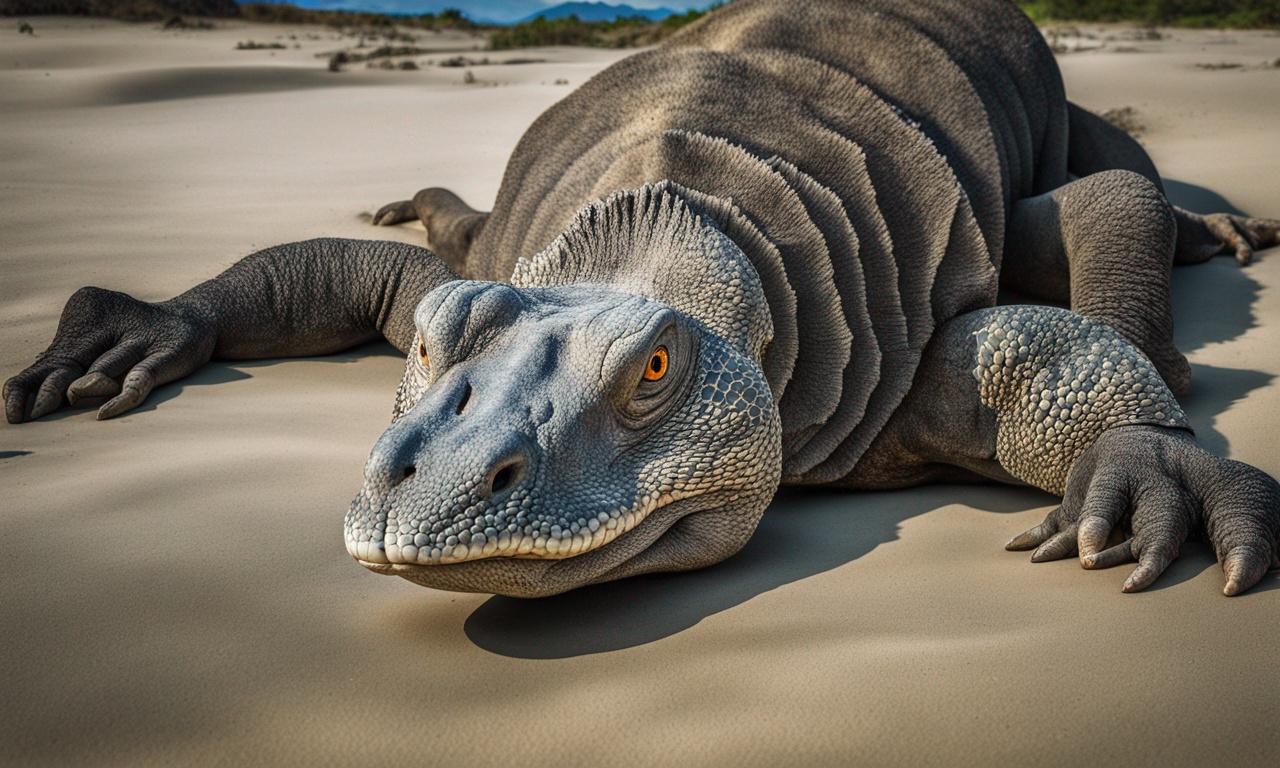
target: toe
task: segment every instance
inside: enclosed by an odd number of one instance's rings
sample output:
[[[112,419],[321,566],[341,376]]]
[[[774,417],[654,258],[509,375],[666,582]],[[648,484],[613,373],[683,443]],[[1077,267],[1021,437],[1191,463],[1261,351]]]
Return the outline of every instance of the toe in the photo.
[[[1148,587],[1166,570],[1168,566],[1177,556],[1177,548],[1166,542],[1161,544],[1151,545],[1144,548],[1139,556],[1138,565],[1130,575],[1121,589],[1125,592],[1130,593],[1140,591]]]
[[[1040,563],[1063,559],[1075,554],[1077,550],[1077,528],[1073,525],[1068,529],[1056,534],[1041,545],[1030,558],[1033,563]]]
[[[390,226],[417,219],[417,214],[412,201],[399,201],[384,206],[375,213],[373,220],[374,226]]]
[[[1242,241],[1236,244],[1236,250],[1235,257],[1238,263],[1242,266],[1246,266],[1251,263],[1253,256],[1253,251],[1251,247]]]
[[[113,397],[120,392],[120,383],[103,373],[94,371],[76,380],[68,387],[67,396],[69,403],[73,406],[82,401],[95,398]]]
[[[1009,551],[1023,551],[1037,547],[1050,538],[1057,531],[1056,524],[1052,521],[1053,512],[1049,517],[1038,525],[1014,537],[1006,543],[1005,549]]]
[[[1224,559],[1223,568],[1226,581],[1223,593],[1228,596],[1235,596],[1257,584],[1269,569],[1272,557],[1260,552],[1241,547],[1234,550]]]
[[[46,378],[37,392],[29,419],[35,420],[56,410],[61,406],[66,388],[70,382],[78,376],[79,372],[63,368],[55,371]]]
[[[1091,557],[1099,552],[1104,548],[1113,526],[1111,521],[1101,517],[1091,516],[1081,520],[1078,526],[1078,550],[1082,560]]]
[[[1131,540],[1126,540],[1120,544],[1097,553],[1086,556],[1082,556],[1081,561],[1083,567],[1090,570],[1108,568],[1131,562],[1135,559],[1132,551]]]

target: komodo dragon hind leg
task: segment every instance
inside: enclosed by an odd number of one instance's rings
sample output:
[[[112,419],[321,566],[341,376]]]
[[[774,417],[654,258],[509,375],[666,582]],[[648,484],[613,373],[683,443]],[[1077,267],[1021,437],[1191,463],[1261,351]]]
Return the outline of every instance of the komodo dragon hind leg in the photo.
[[[1142,175],[1163,191],[1162,181],[1154,164],[1145,150],[1131,135],[1104,119],[1068,101],[1069,129],[1068,169],[1075,177],[1082,177],[1109,170],[1128,170]]]
[[[1194,213],[1175,207],[1174,211],[1177,222],[1177,243],[1174,263],[1180,265],[1201,263],[1217,255],[1232,253],[1241,265],[1247,265],[1251,260],[1255,251],[1280,245],[1280,220],[1255,218],[1223,213],[1204,215]]]
[[[1190,366],[1174,344],[1169,282],[1177,234],[1173,210],[1158,187],[1142,175],[1128,170],[1110,170],[1087,176],[1039,196],[1018,201],[1008,223],[1001,283],[1013,289],[1052,300],[1070,303],[1071,309],[1087,318],[1109,324],[1144,352],[1175,394],[1186,393],[1190,383]]]
[[[378,226],[391,226],[416,219],[421,220],[427,231],[428,246],[451,267],[464,277],[468,277],[467,258],[471,246],[490,214],[472,208],[453,192],[442,188],[428,188],[418,192],[412,200],[394,202],[380,208],[374,216],[373,223]]]
[[[1217,255],[1232,253],[1242,265],[1250,263],[1254,251],[1280,245],[1280,220],[1250,218],[1224,213],[1201,215],[1174,207],[1178,235],[1173,264],[1181,265],[1201,263]],[[1156,168],[1144,149],[1132,136],[1098,116],[1069,102],[1069,136],[1068,169],[1077,178],[1109,170],[1129,170],[1144,176],[1158,187],[1163,187]]]

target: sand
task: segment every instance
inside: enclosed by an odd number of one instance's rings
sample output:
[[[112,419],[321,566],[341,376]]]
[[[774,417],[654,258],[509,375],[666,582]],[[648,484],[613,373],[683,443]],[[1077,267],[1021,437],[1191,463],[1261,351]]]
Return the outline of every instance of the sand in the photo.
[[[1121,595],[1127,568],[1087,573],[1071,561],[1033,566],[1001,543],[1042,518],[1055,499],[1039,492],[997,487],[931,487],[886,494],[782,494],[743,553],[706,572],[625,581],[539,602],[437,592],[366,572],[344,552],[341,522],[369,449],[387,422],[402,362],[388,345],[376,345],[321,359],[210,365],[191,379],[160,389],[138,412],[104,423],[83,409],[0,430],[0,765],[336,764],[347,765],[1275,765],[1280,758],[1280,579],[1273,573],[1247,595],[1227,600],[1212,553],[1194,543],[1150,592]],[[360,216],[428,185],[448,185],[482,208],[493,201],[506,157],[524,128],[548,105],[623,52],[539,50],[544,63],[474,68],[480,83],[465,86],[461,69],[327,72],[315,54],[339,47],[326,30],[228,25],[212,32],[174,32],[102,21],[34,18],[34,39],[4,21],[0,42],[0,375],[16,373],[47,345],[66,297],[83,284],[124,290],[149,301],[167,298],[263,246],[321,235],[421,240],[413,227],[372,230]],[[1280,56],[1280,37],[1264,34],[1180,32],[1170,39],[1117,44],[1061,57],[1070,95],[1092,109],[1133,106],[1177,201],[1280,216],[1280,70],[1260,66]],[[1175,273],[1178,340],[1193,361],[1194,391],[1184,404],[1208,447],[1280,475],[1280,251],[1244,270],[1226,258]],[[300,49],[236,52],[235,42],[299,34]],[[420,41],[458,54],[479,44],[463,34]],[[1248,67],[1210,70],[1195,65],[1225,61]]]

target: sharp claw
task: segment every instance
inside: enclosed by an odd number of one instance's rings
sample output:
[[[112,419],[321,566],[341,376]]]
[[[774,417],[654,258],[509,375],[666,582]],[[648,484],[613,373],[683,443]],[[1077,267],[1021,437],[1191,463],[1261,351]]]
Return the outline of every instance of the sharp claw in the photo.
[[[1131,593],[1143,590],[1152,584],[1166,569],[1176,556],[1176,552],[1163,548],[1152,547],[1143,551],[1139,559],[1139,564],[1130,575],[1121,589],[1126,593]]]
[[[120,384],[102,372],[95,371],[84,376],[72,383],[67,392],[67,398],[70,404],[74,406],[79,401],[90,398],[113,397],[120,393]]]
[[[53,391],[42,388],[37,394],[28,420],[36,420],[44,416],[57,410],[62,401],[62,393]]]
[[[1139,578],[1139,572],[1143,569],[1137,568],[1130,576],[1122,587],[1122,592],[1127,593],[1133,593],[1143,590],[1155,580],[1156,576],[1143,573]]]
[[[108,420],[126,411],[130,410],[131,406],[121,400],[123,396],[119,396],[107,402],[98,409],[96,416],[96,420]]]
[[[1226,579],[1224,594],[1228,596],[1235,596],[1247,590],[1259,582],[1267,570],[1264,558],[1250,557],[1250,553],[1237,551],[1227,555],[1223,564],[1223,568]]]
[[[130,392],[126,392],[110,400],[99,408],[96,417],[97,420],[108,420],[131,410],[140,403],[135,401],[135,395]]]
[[[1092,516],[1080,521],[1078,535],[1078,549],[1082,562],[1100,552],[1105,545],[1112,528],[1112,523],[1100,517]]]
[[[389,226],[412,220],[417,217],[411,201],[402,201],[385,205],[374,214],[372,222],[375,226]]]
[[[1011,552],[1020,552],[1025,549],[1032,549],[1037,547],[1057,532],[1057,525],[1052,518],[1057,514],[1057,509],[1053,509],[1039,525],[1030,527],[1005,543],[1005,548]]]
[[[1052,536],[1056,531],[1056,525],[1048,519],[1009,540],[1005,545],[1005,549],[1009,551],[1022,551],[1034,548],[1040,545]]]
[[[121,393],[100,408],[97,415],[97,420],[106,420],[124,413],[140,405],[151,391],[154,384],[154,375],[147,369],[140,366],[133,369],[126,377],[123,383]]]
[[[1031,531],[1029,531],[1018,535],[1009,540],[1005,545],[1006,551],[1023,551],[1036,546],[1040,543],[1040,540],[1034,538]]]
[[[7,394],[5,405],[6,415],[8,423],[13,424],[18,424],[23,422],[26,409],[27,394],[16,387]]]
[[[1106,550],[1080,558],[1082,566],[1086,569],[1100,569],[1113,567],[1134,560],[1130,541],[1125,541]]]
[[[1075,553],[1076,549],[1076,531],[1074,525],[1067,530],[1057,533],[1037,549],[1031,558],[1031,562],[1038,563],[1062,559]]]

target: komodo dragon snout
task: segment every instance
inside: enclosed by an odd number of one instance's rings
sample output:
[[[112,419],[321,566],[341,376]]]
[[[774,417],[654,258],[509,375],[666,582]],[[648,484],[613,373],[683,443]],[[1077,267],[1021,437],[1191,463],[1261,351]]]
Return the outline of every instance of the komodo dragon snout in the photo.
[[[455,281],[430,292],[416,309],[417,349],[409,356],[391,424],[376,444],[366,465],[364,485],[346,516],[347,550],[367,568],[437,588],[528,596],[553,594],[587,584],[644,572],[699,567],[725,558],[746,543],[777,483],[779,419],[766,381],[753,357],[663,302],[598,286],[518,288],[499,283]]]

